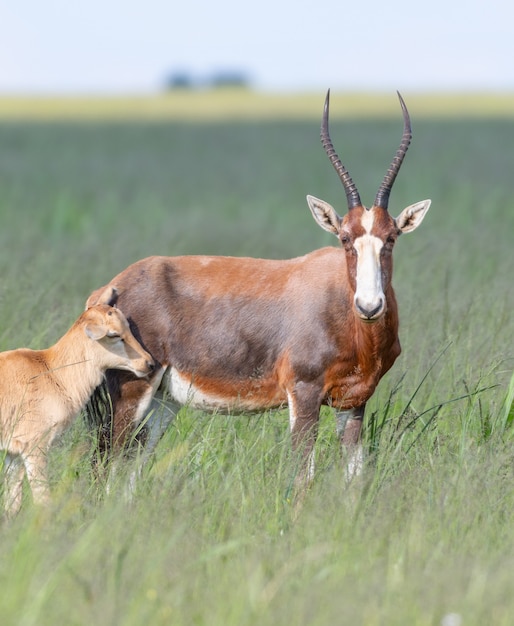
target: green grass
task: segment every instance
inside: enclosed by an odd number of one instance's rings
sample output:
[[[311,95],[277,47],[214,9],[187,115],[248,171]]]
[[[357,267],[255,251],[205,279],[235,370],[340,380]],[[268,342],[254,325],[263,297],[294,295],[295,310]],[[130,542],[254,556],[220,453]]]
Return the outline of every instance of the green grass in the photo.
[[[413,109],[414,140],[390,200],[395,215],[407,204],[430,197],[434,204],[420,229],[397,242],[394,280],[400,307],[402,354],[368,405],[365,433],[370,458],[363,478],[345,487],[329,410],[322,412],[317,477],[297,519],[286,497],[294,471],[285,413],[226,417],[183,410],[165,436],[131,503],[126,500],[124,475],[131,463],[123,465],[108,494],[89,466],[95,444],[79,420],[51,453],[53,504],[50,510],[34,510],[28,498],[18,519],[0,526],[0,611],[2,625],[88,624],[259,625],[266,624],[401,624],[435,626],[450,612],[462,615],[462,625],[511,624],[514,607],[511,590],[514,555],[513,397],[514,331],[512,164],[514,160],[514,122],[506,119],[417,119]],[[0,221],[0,349],[49,346],[78,316],[89,293],[134,260],[150,254],[212,253],[286,258],[335,242],[314,224],[304,199],[307,193],[324,198],[344,212],[344,193],[319,143],[317,119],[263,122],[9,123],[0,124]],[[332,136],[365,201],[370,204],[400,139],[401,118],[333,121]]]

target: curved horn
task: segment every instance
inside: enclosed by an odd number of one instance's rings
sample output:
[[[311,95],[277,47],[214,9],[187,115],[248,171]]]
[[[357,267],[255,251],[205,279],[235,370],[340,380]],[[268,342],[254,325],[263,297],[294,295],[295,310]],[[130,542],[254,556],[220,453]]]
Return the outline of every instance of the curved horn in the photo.
[[[404,124],[404,129],[401,143],[385,176],[376,195],[375,206],[387,209],[388,207],[389,196],[394,182],[398,173],[412,138],[412,133],[409,114],[407,108],[403,99],[399,92],[397,92],[403,112]]]
[[[349,209],[356,207],[361,205],[360,197],[357,189],[348,172],[340,160],[334,149],[333,145],[330,138],[328,125],[329,109],[329,104],[330,90],[328,90],[324,106],[321,130],[321,142],[332,164],[337,172],[345,190]]]

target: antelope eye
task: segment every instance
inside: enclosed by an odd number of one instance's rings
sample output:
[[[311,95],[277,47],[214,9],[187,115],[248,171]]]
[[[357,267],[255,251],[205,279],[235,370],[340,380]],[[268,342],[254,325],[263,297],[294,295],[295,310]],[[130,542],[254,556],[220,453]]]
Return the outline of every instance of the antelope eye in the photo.
[[[341,243],[344,245],[346,245],[350,243],[350,238],[347,234],[341,236]]]

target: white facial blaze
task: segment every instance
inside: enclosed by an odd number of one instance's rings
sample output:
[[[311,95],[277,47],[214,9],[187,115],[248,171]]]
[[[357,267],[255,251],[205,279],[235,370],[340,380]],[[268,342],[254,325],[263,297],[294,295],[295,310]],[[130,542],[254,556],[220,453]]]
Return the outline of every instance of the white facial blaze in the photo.
[[[354,300],[357,309],[362,317],[372,319],[382,311],[385,301],[383,290],[380,262],[380,255],[383,245],[382,239],[370,234],[373,225],[374,213],[370,210],[363,213],[362,225],[367,233],[355,239],[354,245],[357,255],[356,290]]]

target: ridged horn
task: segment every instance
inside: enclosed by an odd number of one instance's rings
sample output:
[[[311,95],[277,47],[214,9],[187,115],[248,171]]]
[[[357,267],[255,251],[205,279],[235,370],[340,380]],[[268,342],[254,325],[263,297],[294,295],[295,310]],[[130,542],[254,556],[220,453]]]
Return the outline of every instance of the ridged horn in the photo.
[[[388,209],[389,196],[394,182],[399,171],[412,138],[412,133],[409,114],[406,106],[401,94],[397,92],[402,109],[404,122],[404,129],[401,143],[385,176],[376,195],[375,206]]]
[[[360,198],[357,188],[347,170],[342,163],[335,151],[329,135],[329,126],[328,122],[329,114],[329,110],[330,88],[327,92],[324,108],[321,129],[321,142],[344,187],[347,199],[349,210],[362,204]]]

